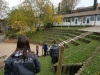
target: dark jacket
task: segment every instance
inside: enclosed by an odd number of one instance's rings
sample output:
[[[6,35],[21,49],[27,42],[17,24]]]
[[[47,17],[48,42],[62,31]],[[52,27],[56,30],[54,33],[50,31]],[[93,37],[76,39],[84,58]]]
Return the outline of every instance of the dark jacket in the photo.
[[[4,70],[4,75],[34,75],[39,72],[40,72],[40,63],[37,56],[30,53],[28,53],[28,58],[27,60],[26,58],[24,62],[22,54],[17,55],[19,54],[17,54],[13,57],[11,56],[6,60]]]
[[[48,48],[47,44],[43,44],[43,48],[46,52],[48,49]]]
[[[53,44],[50,49],[50,54],[51,58],[53,56],[58,56],[59,55],[59,51],[60,47],[59,48],[58,44]]]

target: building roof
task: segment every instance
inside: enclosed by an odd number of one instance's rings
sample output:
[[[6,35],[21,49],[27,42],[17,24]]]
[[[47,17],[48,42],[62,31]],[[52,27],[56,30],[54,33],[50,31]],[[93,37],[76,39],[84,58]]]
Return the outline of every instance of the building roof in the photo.
[[[89,6],[87,7],[78,7],[77,10],[84,9],[92,8],[93,10],[93,6]]]
[[[65,17],[73,17],[86,16],[96,15],[100,14],[100,10],[94,10],[92,11],[81,12],[69,14],[63,15],[61,16]]]
[[[75,9],[79,12],[91,11],[93,10],[93,6],[90,6],[86,7],[82,7]]]

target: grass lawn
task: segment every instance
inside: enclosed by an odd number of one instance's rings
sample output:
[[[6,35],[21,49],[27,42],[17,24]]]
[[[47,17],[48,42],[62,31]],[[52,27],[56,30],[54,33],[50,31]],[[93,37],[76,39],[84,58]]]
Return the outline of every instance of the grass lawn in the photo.
[[[69,27],[71,26],[68,26],[64,27],[54,27],[51,29],[62,29],[71,30],[75,30],[85,28],[87,28],[87,26],[75,26],[71,27],[73,26]]]
[[[98,53],[94,58],[91,63],[87,66],[82,75],[100,75],[100,50]]]
[[[39,57],[41,65],[41,72],[35,75],[55,75],[55,73],[53,71],[53,64],[51,64],[51,60],[50,56],[45,56],[47,57]]]
[[[4,71],[2,71],[1,70],[0,75],[4,75]]]
[[[67,51],[64,52],[64,56],[67,56],[68,54],[72,54],[69,58],[64,60],[63,62],[64,64],[69,63],[74,63],[87,61],[85,60],[91,55],[87,55],[90,54],[94,51],[96,46],[98,46],[99,42],[99,41],[92,40],[92,42],[88,44],[83,43],[79,41],[76,42],[80,42],[81,45],[76,47],[74,46],[70,43],[68,44],[69,48],[64,49]],[[51,64],[51,60],[50,56],[45,56],[47,57],[39,57],[39,58],[41,65],[41,69],[40,73],[36,74],[37,75],[55,75],[57,74],[53,72],[53,64]],[[43,43],[45,39],[44,36],[44,32],[45,34],[48,30],[53,29],[61,29],[61,27],[54,27],[49,29],[43,30],[41,30],[33,33],[29,32],[28,31],[27,35],[31,42],[35,43],[39,43],[41,44]],[[99,69],[100,61],[99,63],[100,53],[98,53],[98,54],[94,60],[92,61],[90,65],[92,66],[88,66],[84,72],[84,73],[83,75],[100,75],[99,73],[100,67]],[[82,28],[87,28],[85,27],[69,27],[70,30],[74,30]],[[68,30],[68,27],[62,27],[62,29],[64,29]],[[2,70],[0,73],[0,75],[4,75]],[[96,72],[96,74],[92,72],[93,71],[97,71]],[[73,51],[77,51],[76,53]],[[96,67],[95,67],[95,63],[96,63]],[[94,66],[95,68],[95,70],[94,70]],[[89,74],[90,72],[92,73],[90,74]]]
[[[45,31],[41,30],[40,31],[34,32],[30,33],[32,32],[28,32],[27,35],[28,39],[29,38],[31,42],[35,43],[39,43],[42,44],[44,40],[44,33],[43,32]]]

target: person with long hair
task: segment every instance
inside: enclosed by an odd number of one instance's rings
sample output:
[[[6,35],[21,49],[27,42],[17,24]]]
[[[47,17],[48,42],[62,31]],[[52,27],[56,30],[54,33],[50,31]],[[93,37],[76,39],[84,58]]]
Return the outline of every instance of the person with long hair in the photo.
[[[4,71],[4,75],[35,75],[35,74],[40,72],[40,62],[37,56],[32,53],[30,47],[28,38],[25,36],[21,36],[18,38],[16,50],[8,57],[5,63]]]

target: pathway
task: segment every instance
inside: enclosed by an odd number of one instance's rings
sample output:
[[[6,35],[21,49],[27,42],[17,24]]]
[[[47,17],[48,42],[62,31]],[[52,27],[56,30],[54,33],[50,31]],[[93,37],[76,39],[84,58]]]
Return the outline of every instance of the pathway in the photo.
[[[6,58],[12,54],[16,48],[16,43],[7,43],[3,42],[3,40],[5,35],[0,35],[0,56],[7,55],[7,57]],[[31,50],[36,52],[35,46],[37,45],[34,44],[30,44],[30,46]],[[42,54],[42,46],[39,46],[39,56],[43,55]]]
[[[7,57],[13,53],[16,48],[16,43],[6,43],[2,42],[1,44],[0,42],[0,56],[7,55]],[[31,50],[37,52],[35,50],[35,46],[37,45],[34,44],[30,44]],[[43,47],[39,46],[39,56],[42,55],[42,48]]]
[[[86,32],[84,33],[83,33],[80,35],[73,38],[69,38],[69,39],[64,41],[60,43],[59,42],[59,46],[63,45],[72,41],[79,40],[77,39],[82,38],[86,36],[87,35],[92,34],[92,32]]]

